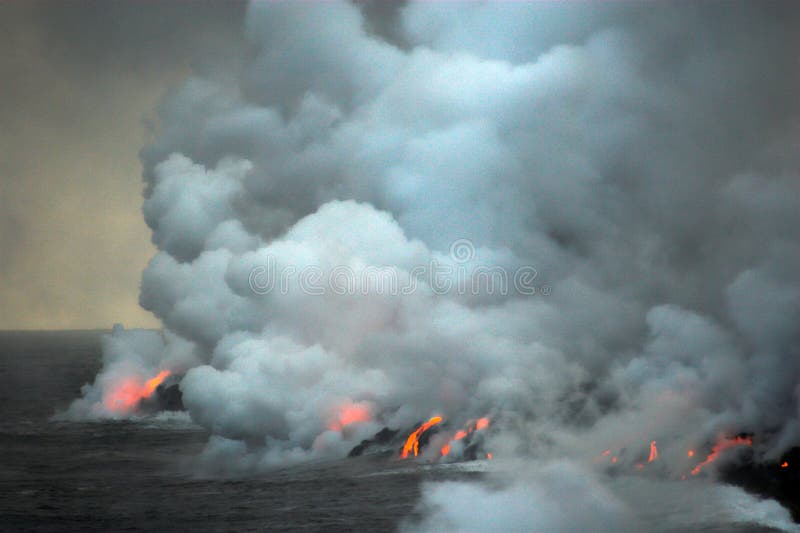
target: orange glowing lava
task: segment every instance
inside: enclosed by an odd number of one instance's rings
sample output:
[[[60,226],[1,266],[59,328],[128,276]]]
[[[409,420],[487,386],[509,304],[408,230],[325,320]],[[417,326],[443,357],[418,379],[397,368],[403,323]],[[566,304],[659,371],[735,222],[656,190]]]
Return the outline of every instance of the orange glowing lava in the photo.
[[[658,452],[656,444],[656,441],[651,441],[650,446],[650,451],[648,461],[648,463],[652,463],[654,461],[658,459]]]
[[[368,406],[363,404],[350,404],[343,407],[336,416],[336,419],[328,425],[328,429],[336,431],[340,431],[345,427],[353,423],[370,421],[372,418],[370,410]]]
[[[163,370],[154,377],[146,381],[142,384],[137,378],[126,378],[121,381],[116,383],[112,390],[105,394],[103,402],[108,410],[120,413],[134,410],[142,399],[150,397],[157,388],[171,373],[169,370]]]
[[[734,447],[742,445],[752,446],[752,439],[749,437],[736,437],[731,439],[727,438],[720,438],[712,449],[712,451],[705,460],[695,466],[691,471],[691,475],[697,475],[701,470],[705,466],[717,459],[721,452]]]
[[[692,457],[694,456],[694,451],[690,449],[689,451],[688,449],[687,456],[691,458]]]
[[[487,459],[491,460],[492,458],[492,453],[487,453]]]
[[[785,461],[780,465],[782,469],[783,468],[787,468],[789,465],[789,463]]]
[[[478,419],[477,421],[471,421],[468,423],[467,430],[458,430],[453,437],[441,448],[440,452],[443,457],[449,454],[451,450],[450,444],[454,441],[461,440],[474,431],[485,429],[489,424],[489,419],[486,417]]]
[[[405,443],[401,452],[401,458],[405,459],[413,451],[413,456],[418,456],[419,452],[419,437],[426,431],[437,424],[441,423],[442,419],[440,416],[434,416],[420,426],[413,432],[409,435]]]

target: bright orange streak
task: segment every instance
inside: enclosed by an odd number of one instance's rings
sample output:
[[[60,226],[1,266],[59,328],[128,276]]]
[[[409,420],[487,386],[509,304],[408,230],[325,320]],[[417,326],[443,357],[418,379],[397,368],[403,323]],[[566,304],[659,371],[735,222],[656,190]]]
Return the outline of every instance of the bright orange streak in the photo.
[[[787,468],[789,465],[789,463],[785,461],[781,464],[781,468]]]
[[[648,460],[648,464],[658,459],[658,452],[656,444],[656,441],[651,441],[650,446],[650,451]]]
[[[694,456],[694,451],[690,449],[689,451],[688,449],[687,456],[691,458],[692,457]]]
[[[439,424],[442,420],[442,418],[438,416],[434,416],[420,426],[413,432],[409,436],[406,441],[401,452],[401,458],[404,459],[408,457],[409,453],[413,451],[414,456],[418,456],[419,442],[419,437],[432,426]]]
[[[489,426],[489,422],[490,422],[488,418],[484,417],[477,420],[475,428],[477,429],[475,430],[481,430]]]
[[[441,448],[441,455],[445,456],[449,454],[450,450],[450,446],[451,445],[447,444]]]
[[[135,409],[141,400],[150,397],[157,388],[171,373],[169,370],[163,370],[154,377],[148,380],[143,384],[134,378],[126,378],[116,384],[115,387],[104,396],[104,403],[107,409],[118,412],[126,412]]]
[[[705,460],[695,466],[691,471],[691,475],[697,475],[703,467],[717,459],[720,453],[730,448],[742,445],[752,446],[752,439],[749,437],[736,437],[732,439],[723,438],[719,439],[712,449],[712,451]]]
[[[453,440],[460,440],[467,436],[467,432],[463,430],[459,430],[455,435],[453,438]]]
[[[156,389],[170,374],[170,370],[163,370],[154,377],[146,381],[143,390],[144,397],[149,397]]]

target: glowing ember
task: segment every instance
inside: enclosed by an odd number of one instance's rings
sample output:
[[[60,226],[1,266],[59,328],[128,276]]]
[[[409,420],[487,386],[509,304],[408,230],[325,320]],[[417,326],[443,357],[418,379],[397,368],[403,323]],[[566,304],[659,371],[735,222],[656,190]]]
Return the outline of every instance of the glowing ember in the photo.
[[[609,456],[611,452],[610,453],[610,449],[606,449],[608,450],[604,450],[602,453],[603,456]]]
[[[616,464],[618,460],[617,456],[613,456],[611,459],[611,462],[614,464]]]
[[[650,451],[648,460],[648,464],[658,459],[658,452],[656,444],[656,441],[651,441],[650,446]]]
[[[401,452],[401,458],[405,459],[413,451],[413,456],[418,456],[419,450],[419,438],[425,431],[438,424],[442,421],[442,418],[438,416],[434,416],[420,426],[413,432],[409,436],[406,441]]]
[[[720,453],[726,450],[738,446],[743,445],[752,446],[752,439],[749,437],[736,437],[732,439],[722,438],[721,437],[712,449],[712,451],[705,460],[695,466],[691,471],[691,475],[697,475],[703,467],[717,459]]]
[[[487,459],[491,460],[492,458],[492,453],[487,453]]]
[[[489,423],[490,422],[488,418],[484,417],[477,420],[475,427],[476,430],[481,430],[487,427],[488,427]]]
[[[692,457],[694,456],[694,451],[690,449],[689,451],[688,449],[687,456],[691,458]]]
[[[789,465],[789,463],[785,461],[781,464],[781,468],[787,468]]]
[[[370,410],[368,406],[363,404],[349,404],[342,408],[337,415],[335,420],[328,425],[328,429],[336,431],[340,431],[345,427],[354,423],[370,421],[372,418]]]
[[[137,378],[127,378],[115,384],[114,388],[105,395],[103,402],[108,410],[121,413],[134,410],[142,399],[150,397],[160,384],[171,374],[169,370],[163,370],[154,377],[142,383]]]

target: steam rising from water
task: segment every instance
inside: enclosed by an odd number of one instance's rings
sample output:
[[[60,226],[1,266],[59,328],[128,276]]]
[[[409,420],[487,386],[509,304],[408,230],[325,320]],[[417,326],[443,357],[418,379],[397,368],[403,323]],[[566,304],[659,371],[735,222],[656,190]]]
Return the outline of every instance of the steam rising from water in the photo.
[[[375,21],[351,4],[263,3],[254,4],[247,15],[248,61],[234,80],[200,72],[167,97],[159,110],[164,129],[142,153],[147,184],[143,212],[159,251],[142,276],[141,304],[163,321],[165,333],[117,330],[106,340],[104,369],[70,410],[69,416],[116,416],[102,405],[103,392],[121,375],[182,374],[183,400],[193,420],[215,433],[204,457],[218,466],[247,468],[315,457],[339,456],[382,427],[406,428],[437,414],[457,427],[491,413],[495,455],[593,457],[606,448],[641,447],[645,459],[651,440],[675,477],[685,470],[686,448],[700,449],[720,433],[755,432],[761,437],[756,453],[773,457],[800,440],[797,380],[800,351],[800,197],[797,178],[796,13],[782,4],[670,5],[529,4],[408,4]],[[409,295],[376,290],[310,293],[296,274],[287,276],[286,290],[253,291],[252,272],[269,264],[272,272],[317,271],[322,281],[370,267],[387,268],[401,284],[418,278],[416,267],[433,263],[454,268],[536,269],[536,294],[438,291],[423,279]],[[331,424],[353,404],[368,414],[351,424]],[[451,255],[451,244],[460,240],[474,247],[468,256]]]

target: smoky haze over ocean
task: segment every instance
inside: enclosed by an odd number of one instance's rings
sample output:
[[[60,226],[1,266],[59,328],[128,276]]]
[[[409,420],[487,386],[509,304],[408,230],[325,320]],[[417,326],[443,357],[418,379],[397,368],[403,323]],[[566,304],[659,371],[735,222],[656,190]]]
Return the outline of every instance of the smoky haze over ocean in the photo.
[[[459,468],[468,453],[453,435],[484,417],[492,423],[481,437],[484,476],[448,480],[414,477],[415,495],[392,525],[413,530],[642,530],[696,528],[745,521],[792,529],[781,507],[714,483],[717,466],[742,458],[770,465],[800,444],[800,183],[798,179],[798,8],[791,2],[609,3],[265,3],[202,6],[198,15],[180,5],[162,11],[166,21],[198,17],[197,24],[176,23],[176,40],[166,48],[192,64],[151,113],[151,137],[129,150],[139,152],[145,181],[142,213],[157,251],[141,275],[139,304],[163,325],[163,331],[116,328],[102,339],[101,365],[69,406],[61,406],[52,424],[64,427],[134,428],[155,419],[188,425],[203,442],[184,455],[179,470],[212,479],[270,477],[276,470],[326,464],[383,472],[399,463],[341,462],[353,448],[385,428],[406,432],[436,415],[446,421],[408,468]],[[146,65],[159,51],[146,45],[151,19],[138,12],[121,36],[113,58],[91,45],[78,55],[95,63]],[[179,388],[186,415],[144,415],[139,403],[158,383]],[[693,475],[691,470],[717,446],[737,437],[747,442]],[[744,518],[708,511],[738,507],[753,511]],[[669,523],[665,515],[697,516],[697,523]],[[67,9],[58,28],[81,28]],[[199,36],[213,33],[217,13],[225,30],[209,41]]]

